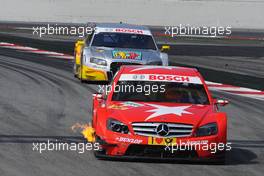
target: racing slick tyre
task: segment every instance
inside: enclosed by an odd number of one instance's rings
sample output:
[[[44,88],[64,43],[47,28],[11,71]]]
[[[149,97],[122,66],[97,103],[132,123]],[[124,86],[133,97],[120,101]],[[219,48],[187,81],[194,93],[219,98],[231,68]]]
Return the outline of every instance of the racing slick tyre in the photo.
[[[107,156],[105,151],[103,150],[93,150],[93,155],[94,153],[95,158],[100,159],[107,159]],[[95,137],[95,143],[97,143],[101,144],[102,141],[100,139],[96,134]]]
[[[95,158],[103,160],[108,158],[106,157],[102,157],[107,155],[105,155],[105,152],[101,151],[95,151],[93,152],[95,157]]]
[[[83,78],[82,73],[82,66],[80,66],[80,71],[79,69],[80,74],[80,78],[79,78],[81,83],[85,83],[85,80],[83,80],[82,76]]]

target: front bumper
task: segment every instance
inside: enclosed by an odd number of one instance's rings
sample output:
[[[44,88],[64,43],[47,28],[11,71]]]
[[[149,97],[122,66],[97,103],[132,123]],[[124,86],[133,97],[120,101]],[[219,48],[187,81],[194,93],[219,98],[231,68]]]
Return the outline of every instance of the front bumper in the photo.
[[[217,153],[217,155],[209,157],[164,157],[146,156],[140,156],[122,155],[123,156],[117,155],[108,155],[103,152],[95,152],[95,157],[99,159],[113,160],[120,161],[144,161],[163,162],[191,162],[208,163],[212,164],[213,163],[217,163],[224,164],[225,162],[225,152]]]
[[[93,81],[108,81],[109,79],[110,73],[109,73],[106,71],[99,69],[94,68],[84,65],[82,67],[82,72],[80,77],[82,77],[82,80]]]
[[[177,142],[171,146],[167,145],[157,145],[157,143],[150,143],[149,137],[139,136],[127,137],[128,135],[121,134],[118,136],[114,133],[111,137],[102,139],[98,136],[96,141],[100,144],[101,148],[101,152],[96,152],[96,157],[100,158],[119,159],[126,159],[139,160],[144,159],[157,160],[155,159],[162,160],[195,161],[214,161],[218,162],[223,160],[226,151],[217,151],[217,150],[213,153],[209,150],[205,150],[201,147],[194,148],[189,148],[182,150],[173,150],[172,152],[172,147],[179,145],[180,141],[182,143],[189,141],[192,144],[201,141],[207,141],[207,144],[203,143],[199,144],[202,145],[200,146],[215,143],[219,143],[217,136],[211,136],[195,138],[187,138],[177,139]],[[124,141],[120,142],[120,139],[135,139],[132,141]]]

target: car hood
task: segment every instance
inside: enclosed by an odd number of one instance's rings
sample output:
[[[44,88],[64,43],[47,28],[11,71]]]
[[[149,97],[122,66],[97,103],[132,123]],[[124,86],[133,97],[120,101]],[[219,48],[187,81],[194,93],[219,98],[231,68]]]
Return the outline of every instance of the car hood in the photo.
[[[136,49],[120,48],[99,47],[91,47],[90,49],[91,57],[101,58],[113,60],[126,60],[133,61],[131,60],[139,61],[143,61],[147,63],[149,62],[158,61],[160,62],[161,60],[160,52],[155,50]]]
[[[197,126],[207,115],[209,113],[213,111],[213,105],[196,105],[188,104],[166,103],[160,103],[126,102],[111,102],[107,107],[108,117],[114,118],[123,122],[127,124],[135,122],[159,122],[176,123],[180,123],[191,124]]]

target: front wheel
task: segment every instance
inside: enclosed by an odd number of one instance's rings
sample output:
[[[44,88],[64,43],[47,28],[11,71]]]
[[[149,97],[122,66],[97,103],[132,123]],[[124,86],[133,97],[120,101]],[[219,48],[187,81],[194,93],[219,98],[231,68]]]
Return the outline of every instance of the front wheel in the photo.
[[[81,65],[78,69],[79,78],[81,83],[84,83],[85,82],[82,77],[83,77],[82,74],[82,67]]]
[[[220,157],[219,155],[216,161],[215,164],[220,165],[225,165],[226,163],[226,152],[224,152],[220,154]]]
[[[77,78],[77,67],[75,63],[74,62],[73,71],[74,77]]]
[[[106,151],[101,148],[102,149],[96,150],[94,150],[93,153],[95,157],[95,158],[100,159],[105,159],[107,157],[106,152]],[[95,143],[98,143],[100,146],[103,142],[104,143],[100,138],[100,137],[95,134]]]

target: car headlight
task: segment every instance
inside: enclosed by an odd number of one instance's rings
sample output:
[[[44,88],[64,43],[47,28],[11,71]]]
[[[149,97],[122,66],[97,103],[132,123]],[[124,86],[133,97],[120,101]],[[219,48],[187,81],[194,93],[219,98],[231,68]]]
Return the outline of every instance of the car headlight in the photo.
[[[204,136],[208,136],[217,134],[218,130],[217,125],[216,123],[210,123],[205,125],[204,125],[198,128],[197,133],[196,131],[196,136],[199,137]]]
[[[107,129],[112,131],[121,133],[128,134],[129,132],[128,126],[125,125],[121,122],[117,120],[111,118],[107,120]]]
[[[107,64],[106,60],[92,57],[90,58],[90,62],[98,65],[107,66]]]

